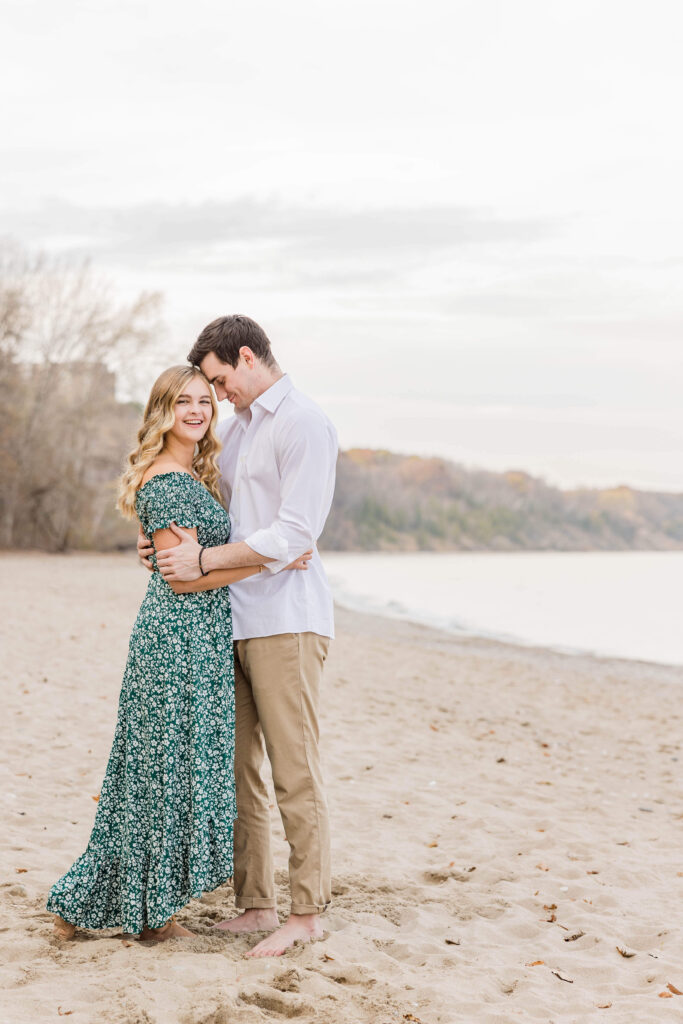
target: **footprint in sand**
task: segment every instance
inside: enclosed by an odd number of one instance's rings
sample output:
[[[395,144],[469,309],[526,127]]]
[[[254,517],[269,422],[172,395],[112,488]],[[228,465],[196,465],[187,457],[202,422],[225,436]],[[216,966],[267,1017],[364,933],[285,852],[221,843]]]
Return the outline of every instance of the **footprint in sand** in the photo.
[[[273,1013],[287,1018],[302,1016],[306,1013],[314,1014],[316,1005],[295,994],[282,993],[264,986],[251,986],[239,992],[239,1001],[254,1006],[269,1013]]]

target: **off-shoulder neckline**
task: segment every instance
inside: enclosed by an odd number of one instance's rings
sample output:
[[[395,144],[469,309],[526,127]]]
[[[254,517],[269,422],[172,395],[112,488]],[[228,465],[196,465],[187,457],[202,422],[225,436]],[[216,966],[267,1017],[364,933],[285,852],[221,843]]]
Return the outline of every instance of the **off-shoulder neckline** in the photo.
[[[204,486],[199,480],[190,473],[186,471],[168,471],[156,474],[155,474],[144,484],[136,491],[136,496],[140,494],[144,488],[146,488],[153,481],[159,478],[174,475],[184,476],[187,477],[194,482],[200,484],[200,486]]]

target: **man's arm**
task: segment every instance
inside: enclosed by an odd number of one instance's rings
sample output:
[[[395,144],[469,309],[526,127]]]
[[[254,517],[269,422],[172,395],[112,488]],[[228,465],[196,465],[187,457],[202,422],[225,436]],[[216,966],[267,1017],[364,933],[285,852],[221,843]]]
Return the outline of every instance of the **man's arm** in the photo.
[[[171,581],[170,586],[176,594],[197,593],[230,585],[257,574],[263,570],[262,565],[250,565],[241,567],[213,570],[196,580],[184,582]],[[310,550],[285,567],[290,570],[307,570],[312,553]]]
[[[172,524],[170,528],[175,536],[174,555],[183,559],[177,563],[185,569],[191,570],[198,567],[198,558],[200,546],[196,540],[196,531],[192,532]],[[224,544],[220,550],[226,549],[225,560],[231,564],[222,565],[221,568],[240,568],[246,566],[256,566],[265,564],[269,559],[252,551],[245,543]],[[155,548],[140,526],[137,541],[137,552],[141,561],[150,572],[153,568],[151,557]],[[170,548],[159,549],[158,560],[159,567],[164,564],[161,552]],[[207,559],[208,551],[213,549],[207,549],[202,561],[203,567],[207,570]],[[178,549],[184,546],[182,554]]]
[[[181,594],[201,592],[226,586],[245,579],[262,571],[262,566],[253,562],[244,566],[210,572],[192,581],[180,582],[166,576],[165,578],[175,593]],[[169,528],[156,531],[154,535],[154,548],[157,553],[157,563],[161,557],[163,553],[177,548],[181,542],[178,538],[178,534],[189,543],[196,544],[198,551],[202,549],[197,542],[197,528],[185,529],[178,528],[174,523]]]
[[[199,556],[201,547],[192,533],[171,523],[170,529],[176,537],[176,545],[157,552],[157,565],[161,573],[168,582],[188,582],[202,578],[199,566]],[[257,568],[272,560],[256,552],[243,542],[205,548],[202,558],[202,566],[206,572],[214,570],[232,570],[253,567]],[[219,558],[214,557],[218,552]]]
[[[206,550],[202,562],[205,568],[210,570],[219,569],[236,568],[249,565],[263,565],[274,560],[254,550],[245,541],[208,548]]]

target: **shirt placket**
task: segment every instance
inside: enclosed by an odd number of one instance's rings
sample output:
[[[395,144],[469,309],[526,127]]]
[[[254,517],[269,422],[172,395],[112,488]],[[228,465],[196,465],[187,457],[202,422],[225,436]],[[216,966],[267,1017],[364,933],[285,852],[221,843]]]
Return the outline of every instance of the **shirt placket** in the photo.
[[[258,423],[258,417],[256,410],[252,410],[252,416],[244,431],[238,452],[237,464],[235,471],[233,491],[230,509],[230,513],[235,531],[239,531],[242,517],[242,507],[243,477],[249,452]]]

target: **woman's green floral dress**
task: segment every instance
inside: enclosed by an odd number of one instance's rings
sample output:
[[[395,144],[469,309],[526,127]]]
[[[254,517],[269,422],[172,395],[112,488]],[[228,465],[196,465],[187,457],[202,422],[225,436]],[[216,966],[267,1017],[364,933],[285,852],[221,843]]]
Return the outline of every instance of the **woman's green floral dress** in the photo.
[[[152,575],[131,635],[115,735],[87,850],[51,889],[46,908],[77,926],[90,929],[118,927],[136,935],[145,927],[160,927],[190,900],[228,880],[233,873],[233,824],[236,814],[233,766],[235,717],[231,610],[227,587],[196,594],[176,595],[157,570]],[[188,473],[170,472],[154,476],[137,492],[136,509],[147,537],[175,521],[180,527],[197,527],[199,543],[212,547],[229,541],[230,517],[208,490]]]

